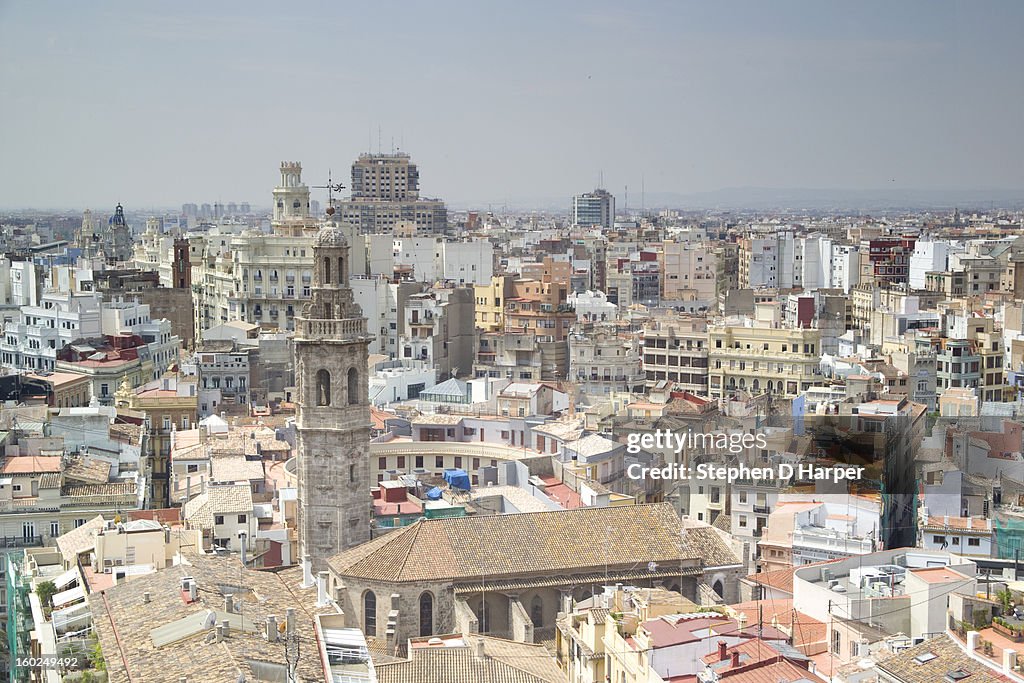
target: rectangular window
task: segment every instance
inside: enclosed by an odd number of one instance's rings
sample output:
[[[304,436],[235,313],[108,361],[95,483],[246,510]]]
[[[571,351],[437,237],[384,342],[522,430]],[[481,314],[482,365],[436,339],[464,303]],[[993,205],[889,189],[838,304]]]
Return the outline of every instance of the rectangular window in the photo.
[[[237,521],[239,524],[243,524],[247,522],[247,515],[245,514],[239,514],[237,517]]]
[[[975,547],[981,546],[980,545],[980,539],[976,538],[969,538],[968,541],[968,546]]]
[[[747,492],[745,491],[740,491],[739,494],[739,503],[746,503],[747,501]]]
[[[420,469],[424,468],[424,456],[418,454],[415,458],[415,468]]]
[[[60,530],[59,521],[50,521],[50,536],[54,538],[60,535]]]
[[[224,523],[224,516],[222,515],[218,515],[216,516],[215,517],[215,525],[223,525]]]
[[[946,544],[946,540],[945,536],[933,536],[933,542],[936,544],[940,545],[944,545]]]
[[[443,468],[444,464],[444,461],[443,456],[435,456],[435,467],[438,468]]]
[[[746,515],[740,515],[739,518],[738,526],[741,528],[746,528],[747,526],[748,521]]]
[[[378,462],[378,469],[381,470],[386,470],[387,468],[387,458],[385,457],[379,457]]]
[[[406,466],[406,461],[405,456],[398,456],[397,459],[397,469],[404,469]]]

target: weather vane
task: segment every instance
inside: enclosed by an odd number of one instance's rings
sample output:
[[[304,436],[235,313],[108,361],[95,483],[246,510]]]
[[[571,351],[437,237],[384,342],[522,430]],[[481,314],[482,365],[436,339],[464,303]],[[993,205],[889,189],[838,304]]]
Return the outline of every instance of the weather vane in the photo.
[[[333,210],[333,192],[340,192],[346,187],[341,183],[334,183],[331,175],[331,171],[329,168],[328,183],[323,186],[312,186],[316,189],[328,189],[328,207]]]

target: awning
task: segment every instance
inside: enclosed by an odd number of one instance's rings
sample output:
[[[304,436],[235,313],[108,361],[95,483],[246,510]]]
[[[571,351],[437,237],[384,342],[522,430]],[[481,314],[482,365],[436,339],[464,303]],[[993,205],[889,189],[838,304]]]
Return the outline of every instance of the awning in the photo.
[[[73,568],[58,576],[53,582],[55,586],[58,590],[62,590],[78,579],[78,575],[77,568]]]
[[[69,590],[55,594],[52,599],[54,609],[56,609],[78,600],[84,600],[85,596],[84,589],[81,587],[76,587]]]

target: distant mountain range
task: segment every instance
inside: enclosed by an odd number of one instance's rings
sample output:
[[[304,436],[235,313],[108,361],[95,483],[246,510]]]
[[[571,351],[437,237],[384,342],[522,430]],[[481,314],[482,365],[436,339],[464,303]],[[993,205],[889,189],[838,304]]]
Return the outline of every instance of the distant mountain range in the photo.
[[[793,188],[735,187],[695,193],[649,192],[644,196],[644,209],[667,209],[806,210],[856,212],[908,209],[947,210],[958,208],[962,210],[999,208],[1010,209],[1024,208],[1024,190],[995,189],[991,190],[925,190],[890,188],[862,190]],[[487,202],[448,202],[452,209],[498,210],[511,209],[567,212],[570,198],[544,197],[527,197]],[[630,209],[640,209],[640,196],[630,192]],[[623,196],[617,195],[617,209],[623,209]]]

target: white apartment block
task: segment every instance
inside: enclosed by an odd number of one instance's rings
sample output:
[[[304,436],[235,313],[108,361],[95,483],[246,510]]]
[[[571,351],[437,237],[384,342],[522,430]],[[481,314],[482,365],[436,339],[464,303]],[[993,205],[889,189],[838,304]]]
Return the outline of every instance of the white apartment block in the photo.
[[[376,276],[351,276],[349,282],[355,302],[359,305],[367,322],[370,333],[374,335],[369,347],[369,354],[381,354],[393,359],[397,357],[398,335],[399,285],[391,282],[383,275]]]
[[[794,274],[793,287],[800,287],[808,291],[829,287],[831,279],[832,239],[819,235],[810,235],[794,239]]]
[[[489,241],[452,241],[442,237],[408,237],[400,238],[389,235],[365,235],[370,276],[382,275],[389,278],[399,274],[402,278],[422,282],[432,283],[442,280],[463,284],[489,285],[493,274],[494,247]]]
[[[577,315],[577,320],[598,322],[605,321],[614,321],[617,317],[618,306],[607,300],[607,296],[603,292],[588,290],[584,292],[573,292],[568,295],[567,302],[575,311]]]
[[[841,289],[848,294],[852,287],[860,283],[860,259],[861,255],[859,249],[856,245],[837,244],[833,243],[831,247],[831,270],[828,286],[832,288]]]
[[[617,391],[643,392],[645,375],[637,341],[633,339],[624,339],[619,337],[614,326],[590,329],[581,327],[569,335],[569,379],[576,384],[582,394],[594,396],[606,396]]]
[[[77,339],[88,337],[97,337],[102,334],[101,313],[102,296],[98,293],[63,293],[55,291],[44,292],[39,305],[22,306],[10,323],[5,323],[3,339],[0,343],[0,362],[9,367],[48,371],[53,371],[57,352],[65,345]]]
[[[294,318],[311,296],[313,261],[313,236],[289,236],[247,232],[229,239],[225,252],[205,239],[199,244],[204,248],[199,258],[192,260],[192,280],[196,319],[196,338],[200,339],[203,330],[228,321],[239,320],[271,328],[294,330]]]
[[[926,284],[926,272],[943,272],[947,270],[949,264],[950,246],[949,242],[917,240],[913,252],[910,257],[908,282],[912,289],[924,289]]]
[[[739,241],[739,285],[741,289],[754,289],[765,287],[788,289],[794,286],[795,247],[793,232],[779,232],[768,236],[747,237]]]

